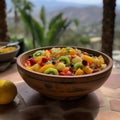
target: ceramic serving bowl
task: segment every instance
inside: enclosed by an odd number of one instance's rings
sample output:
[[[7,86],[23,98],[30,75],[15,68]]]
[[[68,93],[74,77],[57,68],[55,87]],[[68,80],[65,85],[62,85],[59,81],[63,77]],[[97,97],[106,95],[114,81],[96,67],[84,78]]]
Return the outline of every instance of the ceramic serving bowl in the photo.
[[[14,45],[12,46],[17,48],[13,51],[8,52],[4,53],[0,53],[0,63],[4,62],[8,62],[12,60],[13,60],[13,59],[17,54],[19,52],[20,46],[18,45]],[[4,46],[8,43],[4,42],[6,43],[2,42],[1,41],[0,46]],[[0,47],[0,49],[1,49],[1,48]]]
[[[48,97],[57,99],[61,100],[74,99],[81,97],[90,93],[102,86],[104,83],[108,78],[111,73],[112,68],[113,64],[112,59],[104,53],[89,49],[77,47],[76,48],[81,50],[92,54],[97,56],[102,55],[104,58],[107,65],[107,67],[103,70],[95,73],[82,75],[78,76],[63,76],[46,74],[40,73],[26,69],[23,64],[29,56],[33,54],[35,51],[43,49],[49,49],[52,47],[48,47],[44,48],[41,48],[35,49],[25,52],[18,57],[17,60],[17,65],[18,71],[25,82],[32,88],[44,95]]]

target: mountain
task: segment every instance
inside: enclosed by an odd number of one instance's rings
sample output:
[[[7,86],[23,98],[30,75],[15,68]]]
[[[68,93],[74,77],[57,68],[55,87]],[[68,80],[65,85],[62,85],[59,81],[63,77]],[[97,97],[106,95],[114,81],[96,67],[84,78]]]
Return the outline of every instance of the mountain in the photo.
[[[88,25],[101,22],[102,18],[102,8],[98,6],[87,6],[83,7],[66,7],[58,10],[58,9],[56,10],[47,12],[48,19],[49,18],[50,18],[55,15],[59,13],[59,12],[63,12],[65,17],[72,19],[77,18],[79,20],[80,24],[84,25]]]
[[[86,25],[84,26],[88,25],[92,25],[101,23],[103,18],[103,8],[99,6],[92,6],[76,7],[72,7],[68,6],[70,7],[59,8],[58,10],[58,8],[51,11],[49,10],[47,13],[48,19],[57,14],[60,12],[63,12],[65,17],[67,17],[71,19],[77,18],[79,21],[81,25]],[[120,9],[117,9],[116,12],[116,24],[119,24],[120,26]]]
[[[55,7],[51,9],[49,9],[45,7],[46,8],[47,20],[49,21],[51,18],[52,17],[59,13],[59,12],[63,12],[64,13],[64,17],[66,17],[70,19],[74,19],[77,18],[79,20],[80,24],[80,26],[89,26],[93,25],[93,26],[97,25],[101,25],[102,24],[103,14],[103,8],[99,6],[80,6],[82,7],[69,6],[65,7],[67,6],[63,7],[65,6],[61,7],[57,7],[57,8]],[[120,9],[117,9],[116,12],[116,28],[118,28],[119,30],[120,26]],[[38,8],[39,7],[35,8],[33,14],[36,19],[39,19],[39,13]]]

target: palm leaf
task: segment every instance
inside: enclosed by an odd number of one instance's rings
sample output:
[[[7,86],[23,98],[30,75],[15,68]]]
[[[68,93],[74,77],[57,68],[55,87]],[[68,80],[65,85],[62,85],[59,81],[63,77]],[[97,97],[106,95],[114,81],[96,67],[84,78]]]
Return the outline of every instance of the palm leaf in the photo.
[[[62,20],[61,19],[55,23],[51,26],[51,28],[48,33],[47,36],[48,34],[48,40],[50,45],[55,44],[57,40],[58,43],[58,41],[62,34],[60,33],[65,30],[64,29],[64,28],[66,21],[66,19]]]
[[[32,37],[33,41],[32,39],[34,49],[36,47],[35,40],[36,39],[35,34],[34,27],[31,20],[33,19],[31,15],[24,11],[23,9],[19,8],[19,11],[21,15],[21,19],[22,19],[25,25],[28,29],[30,32],[31,30]]]
[[[38,42],[39,46],[43,46],[44,42],[44,28],[37,22],[39,21],[36,21],[33,17],[31,21],[32,22],[34,31],[35,33],[36,41]]]
[[[55,16],[50,20],[49,27],[47,28],[51,29],[51,28],[56,22],[62,18],[63,14],[64,13],[59,13],[59,14]]]
[[[21,15],[21,19],[22,19],[24,23],[27,28],[31,28],[30,27],[29,24],[30,26],[30,22],[29,19],[30,21],[30,16],[23,11],[24,10],[19,9],[19,11]]]
[[[42,7],[40,12],[40,16],[39,14],[41,20],[44,27],[45,29],[46,25],[46,18],[45,13],[46,15],[45,9],[46,8]]]

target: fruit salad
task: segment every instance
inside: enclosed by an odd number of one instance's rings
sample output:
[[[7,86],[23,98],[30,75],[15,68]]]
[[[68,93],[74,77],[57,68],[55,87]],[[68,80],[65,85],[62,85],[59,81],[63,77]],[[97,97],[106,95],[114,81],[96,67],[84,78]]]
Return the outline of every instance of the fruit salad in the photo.
[[[79,49],[74,48],[70,47],[64,47],[60,48],[54,48],[43,50],[39,50],[34,53],[25,61],[24,65],[27,69],[41,73],[54,75],[67,76],[76,76],[80,75],[89,74],[93,73],[98,72],[106,68],[107,66],[104,59],[102,55],[96,56],[92,54],[82,51]]]

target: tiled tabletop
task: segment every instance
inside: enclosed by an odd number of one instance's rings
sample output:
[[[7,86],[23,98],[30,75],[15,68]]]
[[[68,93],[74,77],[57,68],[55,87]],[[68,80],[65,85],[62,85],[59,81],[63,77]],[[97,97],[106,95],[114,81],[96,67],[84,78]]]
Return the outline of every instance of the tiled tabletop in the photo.
[[[8,105],[0,105],[0,120],[120,120],[120,69],[117,69],[113,68],[112,73],[109,78],[102,87],[101,87],[92,93],[88,95],[76,100],[66,101],[61,101],[50,99],[46,97],[35,91],[26,84],[22,79],[17,71],[16,64],[14,64],[4,72],[0,73],[0,79],[7,79],[13,81],[16,85],[18,90],[18,94],[14,100],[13,102]]]

